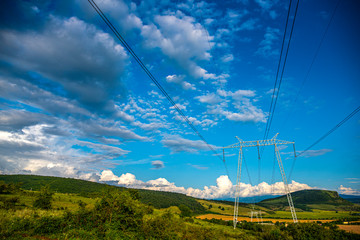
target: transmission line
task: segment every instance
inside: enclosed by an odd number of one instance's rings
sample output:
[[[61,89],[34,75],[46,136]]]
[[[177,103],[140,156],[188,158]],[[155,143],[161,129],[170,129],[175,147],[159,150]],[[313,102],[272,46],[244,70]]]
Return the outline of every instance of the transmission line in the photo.
[[[281,50],[280,56],[278,64],[276,77],[273,91],[269,114],[263,139],[266,140],[270,131],[274,114],[279,94],[282,82],[284,70],[285,70],[286,63],[290,45],[292,37],[294,27],[298,9],[299,4],[299,0],[297,2],[295,10],[294,17],[292,24],[288,42],[284,60],[280,76],[278,87],[277,86],[278,79],[280,68],[282,56],[284,45],[287,29],[288,22],[291,8],[292,0],[290,0],[290,1],[287,18],[284,32]],[[275,95],[275,91],[276,93],[276,98]]]
[[[326,133],[312,144],[303,151],[298,154],[297,157],[301,156],[302,155],[320,142],[328,136],[333,132],[336,130],[347,121],[353,117],[356,114],[360,111],[360,106],[357,107],[357,108],[348,115],[341,121]],[[290,178],[296,161],[293,161],[293,162],[289,176],[289,180]]]
[[[313,57],[310,65],[306,73],[305,77],[302,82],[298,92],[297,93],[294,101],[292,105],[294,106],[296,103],[303,88],[309,77],[311,71],[316,59],[317,59],[318,55],[324,40],[326,36],[330,26],[333,21],[333,19],[340,3],[341,1],[339,0],[338,1],[333,11],[330,19],[321,38],[320,42]],[[284,121],[282,125],[281,124],[282,128],[283,128],[289,119],[289,115]]]
[[[90,4],[95,10],[99,15],[105,23],[111,30],[117,38],[129,52],[144,71],[153,82],[167,99],[189,126],[207,146],[220,160],[222,160],[225,166],[227,174],[230,179],[229,174],[225,161],[220,157],[218,153],[206,140],[187,117],[181,110],[160,84],[157,80],[148,69],[137,55],[128,44],[118,31],[94,1],[95,0],[87,0]]]

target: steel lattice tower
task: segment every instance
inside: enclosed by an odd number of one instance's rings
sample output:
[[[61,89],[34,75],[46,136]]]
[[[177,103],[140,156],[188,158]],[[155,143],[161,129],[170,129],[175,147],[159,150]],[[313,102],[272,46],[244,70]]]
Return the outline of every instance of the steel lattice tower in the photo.
[[[293,142],[276,139],[277,133],[272,139],[264,140],[247,141],[243,141],[236,136],[239,142],[228,146],[227,147],[223,147],[223,151],[230,148],[238,148],[239,150],[238,160],[237,175],[237,179],[235,187],[235,195],[234,212],[234,216],[233,220],[234,224],[234,228],[236,228],[237,223],[239,203],[240,189],[241,175],[243,156],[243,148],[250,147],[256,147],[259,149],[260,146],[269,146],[273,145],[275,153],[280,170],[284,187],[285,194],[286,194],[290,209],[294,223],[298,222],[295,210],[287,180],[281,158],[278,146],[281,145],[296,144]],[[295,148],[294,149],[295,158],[296,157]]]

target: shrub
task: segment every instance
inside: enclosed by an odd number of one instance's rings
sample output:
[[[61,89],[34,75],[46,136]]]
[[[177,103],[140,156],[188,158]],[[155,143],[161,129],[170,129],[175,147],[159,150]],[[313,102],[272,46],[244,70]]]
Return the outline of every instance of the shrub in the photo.
[[[46,209],[51,209],[52,203],[51,203],[53,196],[53,192],[50,191],[50,188],[48,184],[47,186],[43,186],[40,191],[40,193],[34,202],[33,205],[35,208]]]

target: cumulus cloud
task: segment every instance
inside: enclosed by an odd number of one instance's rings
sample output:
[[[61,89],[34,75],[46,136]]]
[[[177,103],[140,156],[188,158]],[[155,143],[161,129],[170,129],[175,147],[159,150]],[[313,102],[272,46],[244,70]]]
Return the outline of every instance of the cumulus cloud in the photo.
[[[179,187],[174,184],[176,183],[170,182],[164,178],[159,178],[154,180],[150,180],[146,182],[136,179],[135,175],[129,173],[123,174],[119,177],[114,175],[110,170],[103,170],[102,175],[110,176],[100,181],[117,181],[119,185],[134,188],[162,191],[175,192],[198,198],[212,199],[223,198],[231,198],[235,197],[235,187],[226,175],[222,175],[216,179],[216,185],[208,186],[204,186],[203,189],[189,188]],[[266,195],[284,195],[284,186],[282,182],[278,182],[271,185],[267,183],[263,182],[258,185],[253,186],[249,184],[241,183],[240,190],[240,197],[246,197]],[[307,189],[313,189],[310,186],[293,181],[289,185],[292,192]]]
[[[193,78],[211,79],[215,79],[217,75],[209,73],[204,69],[198,65],[198,62],[204,60],[208,61],[211,57],[210,51],[213,45],[213,37],[206,33],[201,24],[197,23],[194,18],[186,16],[160,15],[156,15],[154,18],[155,24],[143,25],[141,29],[141,34],[144,38],[146,46],[150,48],[159,48],[163,54],[167,56],[188,72]]]
[[[213,93],[209,93],[207,94],[195,97],[195,99],[198,99],[201,103],[212,104],[216,104],[222,101],[222,100],[217,94]]]
[[[152,169],[160,169],[165,167],[164,162],[159,160],[154,160],[156,161],[152,161],[151,164],[153,167]]]
[[[119,181],[120,178],[114,174],[111,170],[103,170],[100,176],[100,181]]]
[[[174,83],[179,85],[185,90],[196,90],[195,85],[188,82],[184,81],[185,76],[183,75],[177,76],[179,75],[169,75],[166,77],[166,81],[170,83]]]

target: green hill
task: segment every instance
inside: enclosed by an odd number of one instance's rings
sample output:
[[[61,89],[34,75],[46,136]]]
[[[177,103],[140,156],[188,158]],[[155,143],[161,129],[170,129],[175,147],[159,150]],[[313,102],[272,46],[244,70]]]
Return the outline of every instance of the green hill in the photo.
[[[70,193],[90,197],[98,197],[105,189],[110,188],[124,189],[123,187],[113,186],[105,184],[99,183],[76,179],[46,176],[28,175],[0,175],[0,181],[4,181],[6,183],[22,183],[21,189],[39,191],[42,185],[49,185],[51,190],[60,193]],[[165,208],[173,206],[187,205],[194,213],[201,213],[205,211],[204,207],[194,198],[178,193],[154,191],[139,189],[138,191],[141,202],[152,205],[156,208]]]
[[[359,210],[359,206],[352,203],[340,197],[336,191],[320,190],[303,190],[291,193],[295,208],[306,210],[316,209],[331,210]],[[268,208],[277,210],[280,209],[284,209],[288,207],[288,201],[286,195],[275,198],[264,200],[258,203],[261,206]]]

